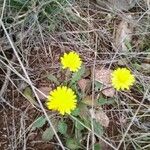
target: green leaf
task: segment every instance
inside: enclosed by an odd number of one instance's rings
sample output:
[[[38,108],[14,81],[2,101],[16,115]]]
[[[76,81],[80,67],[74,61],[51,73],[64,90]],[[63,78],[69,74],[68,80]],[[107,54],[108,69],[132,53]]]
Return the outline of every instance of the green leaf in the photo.
[[[81,67],[78,72],[73,73],[71,80],[71,84],[75,83],[76,82],[81,79],[82,75],[83,76],[85,72],[85,66],[81,66]]]
[[[46,122],[46,118],[44,116],[40,116],[37,120],[35,120],[32,126],[32,130],[31,128],[32,131],[36,129],[37,128],[41,128]]]
[[[106,99],[102,97],[97,100],[98,104],[103,105],[109,105],[114,103],[114,100],[112,99]]]
[[[42,139],[45,141],[49,141],[53,139],[54,133],[54,132],[51,127],[49,127],[43,132],[42,137]],[[58,132],[58,119],[53,118],[52,120],[51,118],[51,121],[56,132]]]
[[[77,108],[70,113],[74,116],[78,116],[80,112],[79,108]]]
[[[94,132],[101,136],[102,134],[103,136],[104,130],[103,132],[103,127],[101,126],[99,122],[98,123],[95,119],[93,120]]]
[[[26,97],[33,97],[32,93],[32,89],[30,87],[26,87],[23,93]]]
[[[100,144],[99,143],[95,143],[97,144],[94,144],[94,150],[102,150],[102,148]]]
[[[26,87],[24,91],[23,92],[24,95],[31,104],[34,105],[39,106],[34,97],[33,96],[32,89],[30,87]]]
[[[136,70],[141,70],[141,64],[138,64],[136,61],[133,65],[133,68],[134,66]]]
[[[47,76],[48,79],[53,82],[57,85],[59,85],[60,84],[58,80],[54,75],[51,74]]]
[[[125,45],[128,49],[128,51],[132,51],[132,46],[130,41],[126,39],[125,40]]]
[[[146,52],[150,52],[150,48],[149,47],[146,51]],[[149,54],[148,53],[148,55],[149,55]]]
[[[69,138],[68,140],[67,138],[66,145],[70,150],[77,150],[82,147],[79,146],[79,144],[75,139]]]
[[[42,139],[45,141],[49,141],[53,139],[54,133],[51,127],[48,128],[44,131],[42,135]]]
[[[77,94],[77,98],[78,102],[82,97],[84,95],[80,92],[79,91],[76,83],[73,84],[71,83],[72,84],[71,87],[73,91]]]
[[[83,122],[84,125],[88,127],[90,127],[91,121],[90,116],[89,118],[90,115],[89,110],[86,104],[82,103],[81,102],[78,106],[80,110],[80,111],[79,115],[82,121],[80,122]]]
[[[58,126],[58,130],[61,134],[66,135],[67,133],[67,124],[63,121],[59,121]]]
[[[102,87],[103,86],[100,82],[96,81],[94,82],[95,84],[95,91],[99,91]]]
[[[76,129],[80,130],[80,131],[84,129],[84,126],[80,123],[77,121],[76,120],[75,127]]]
[[[14,8],[12,9],[22,10],[23,12],[23,10],[27,11],[29,6],[29,3],[31,6],[30,2],[25,0],[11,0],[10,3],[10,7]]]

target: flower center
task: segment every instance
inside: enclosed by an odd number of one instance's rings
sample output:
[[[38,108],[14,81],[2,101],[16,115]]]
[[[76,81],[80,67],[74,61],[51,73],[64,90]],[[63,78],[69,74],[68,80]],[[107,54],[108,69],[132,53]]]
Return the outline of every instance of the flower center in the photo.
[[[121,77],[120,75],[118,76],[119,82],[124,83],[126,82],[127,78],[127,77],[123,75]]]

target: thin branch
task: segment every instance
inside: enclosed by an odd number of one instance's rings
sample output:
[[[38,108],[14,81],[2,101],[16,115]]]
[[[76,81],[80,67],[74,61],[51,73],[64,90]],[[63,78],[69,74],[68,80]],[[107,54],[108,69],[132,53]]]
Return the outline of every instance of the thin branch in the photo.
[[[4,25],[2,20],[0,18],[0,23],[6,35],[9,42],[10,42],[10,46],[11,45],[15,55],[16,55],[16,59],[17,58],[20,65],[28,81],[30,86],[34,93],[36,98],[37,98],[37,100],[44,114],[47,119],[47,120],[55,135],[58,141],[59,142],[62,149],[62,150],[66,150],[65,149],[55,129],[53,125],[48,116],[48,115],[43,106],[34,88],[32,82],[29,77],[27,72],[18,54],[18,52],[17,52],[15,47],[5,27],[5,25]]]
[[[147,91],[145,93],[141,102],[134,115],[132,118],[132,119],[127,129],[126,130],[126,131],[123,135],[122,139],[121,139],[119,144],[117,148],[117,150],[119,150],[121,145],[122,145],[122,143],[127,135],[128,132],[133,124],[134,120],[135,120],[138,113],[147,95],[149,91],[149,89],[147,89]]]
[[[7,88],[9,82],[9,78],[11,74],[11,72],[10,67],[7,67],[6,75],[5,80],[0,91],[0,97],[2,97]],[[10,60],[13,61],[15,60],[15,55],[12,56],[14,57]],[[8,66],[10,66],[9,64]]]

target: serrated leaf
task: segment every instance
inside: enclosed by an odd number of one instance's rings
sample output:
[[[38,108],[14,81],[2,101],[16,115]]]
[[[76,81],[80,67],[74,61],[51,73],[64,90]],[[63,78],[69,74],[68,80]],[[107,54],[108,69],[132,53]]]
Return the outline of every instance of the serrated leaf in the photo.
[[[76,119],[81,122],[80,125],[81,123],[88,127],[90,127],[91,121],[89,118],[90,115],[87,105],[83,104],[85,103],[80,103],[78,106],[79,112],[78,117],[79,115],[80,119]]]
[[[32,89],[30,87],[26,87],[23,93],[25,96],[29,96],[32,97]]]
[[[132,46],[130,41],[126,40],[125,39],[125,44],[128,49],[128,51],[132,51]]]
[[[28,8],[28,7],[30,3],[28,0],[28,2],[24,0],[11,0],[10,3],[10,7],[14,8],[18,10],[21,9],[22,10],[26,10],[27,12]]]
[[[77,97],[77,101],[78,100],[82,99],[83,94],[80,92],[79,91],[76,83],[72,84],[71,82],[72,85],[71,86],[72,90],[76,93]]]
[[[81,120],[83,120],[84,125],[87,125],[85,126],[90,127],[91,122],[89,118],[90,115],[89,110],[86,104],[82,103],[81,102],[78,106],[80,110],[79,117],[80,115]]]
[[[51,127],[49,127],[43,132],[42,137],[42,139],[45,141],[49,141],[53,139],[54,133]],[[51,119],[51,121],[53,125],[53,127],[54,127],[56,132],[58,132],[58,119],[53,119],[55,118]]]
[[[106,105],[113,104],[115,102],[113,101],[115,100],[111,99],[100,98],[97,100],[98,104],[102,105]]]
[[[100,144],[99,143],[95,143],[97,144],[94,144],[94,150],[102,150],[102,148]]]
[[[72,150],[76,150],[80,148],[79,144],[75,139],[69,138],[68,140],[67,138],[66,145],[67,147]]]
[[[95,83],[95,91],[99,91],[102,87],[103,86],[102,83],[101,83],[97,81],[93,82]]]
[[[37,128],[41,128],[46,122],[46,118],[44,116],[40,116],[37,120],[35,120],[32,126],[32,127],[31,131],[35,130]]]
[[[67,133],[67,124],[63,121],[59,121],[58,126],[58,132],[59,132],[64,135],[68,134]]]
[[[94,132],[101,136],[102,134],[103,136],[104,130],[103,132],[103,127],[101,126],[99,122],[98,123],[95,119],[93,120]]]
[[[81,66],[81,67],[78,72],[73,73],[71,80],[71,84],[75,83],[76,82],[81,79],[82,75],[83,76],[85,72],[85,66]]]
[[[58,80],[54,75],[51,74],[47,76],[48,79],[53,82],[57,85],[59,85],[60,84]]]
[[[77,108],[70,113],[74,116],[78,116],[80,112],[79,108]]]
[[[44,131],[42,135],[42,139],[45,141],[49,141],[53,139],[54,133],[51,127],[48,128]]]
[[[30,87],[26,87],[24,91],[23,92],[24,96],[28,99],[26,100],[30,100],[28,101],[33,105],[39,106],[34,97],[33,96],[32,89]]]
[[[80,131],[84,129],[84,126],[80,123],[77,121],[76,120],[75,127],[76,129],[80,130]]]

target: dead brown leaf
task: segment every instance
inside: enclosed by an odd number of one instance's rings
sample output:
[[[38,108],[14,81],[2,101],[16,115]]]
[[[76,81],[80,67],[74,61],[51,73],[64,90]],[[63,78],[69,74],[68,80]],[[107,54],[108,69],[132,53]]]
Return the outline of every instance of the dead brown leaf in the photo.
[[[78,84],[82,92],[85,93],[85,92],[88,88],[90,85],[90,80],[88,79],[82,79],[78,81]]]
[[[102,91],[103,94],[108,97],[113,97],[115,94],[115,89],[111,87],[109,88],[107,88],[103,90]]]
[[[95,73],[94,71],[95,75],[95,81],[97,81],[101,83],[105,86],[103,90],[102,88],[102,92],[105,96],[109,97],[113,97],[115,93],[114,87],[113,89],[111,86],[111,76],[112,70],[104,68],[100,69],[95,69]]]
[[[96,110],[95,117],[96,119],[98,119],[96,120],[100,122],[102,126],[107,127],[108,127],[109,123],[109,119],[107,115],[101,110],[97,111]]]
[[[142,63],[141,66],[141,70],[145,72],[146,73],[150,73],[150,63]]]
[[[117,10],[118,11],[122,11],[126,10],[126,11],[134,7],[137,2],[139,2],[139,0],[96,0],[99,5],[105,8],[106,7],[108,9]]]
[[[98,122],[103,126],[107,128],[109,124],[109,119],[105,112],[104,113],[102,109],[96,110],[93,112],[91,108],[89,111],[90,111],[91,116],[93,116],[94,120],[95,118],[97,122]]]
[[[49,92],[52,90],[51,87],[41,87],[37,89],[40,90],[41,92],[37,91],[37,95],[38,95],[39,99],[45,99],[46,97],[44,97],[49,95]],[[44,95],[46,95],[44,96]],[[42,94],[43,93],[43,94]]]
[[[119,52],[128,52],[128,48],[126,43],[130,43],[132,39],[132,34],[133,30],[129,24],[126,20],[122,20],[118,26],[117,29],[115,38],[115,42],[116,50],[119,50]],[[128,17],[131,18],[131,16]]]
[[[100,69],[95,69],[94,73],[95,75],[95,80],[105,85],[107,85],[111,84],[111,76],[112,70],[104,68]]]
[[[91,96],[86,96],[82,101],[83,103],[89,106],[92,106],[92,96],[90,95]],[[94,100],[93,104],[95,108],[97,105],[98,105],[96,100],[94,98]]]
[[[102,150],[113,150],[113,148],[112,148],[102,140],[100,139],[99,138],[99,143],[101,147]]]

